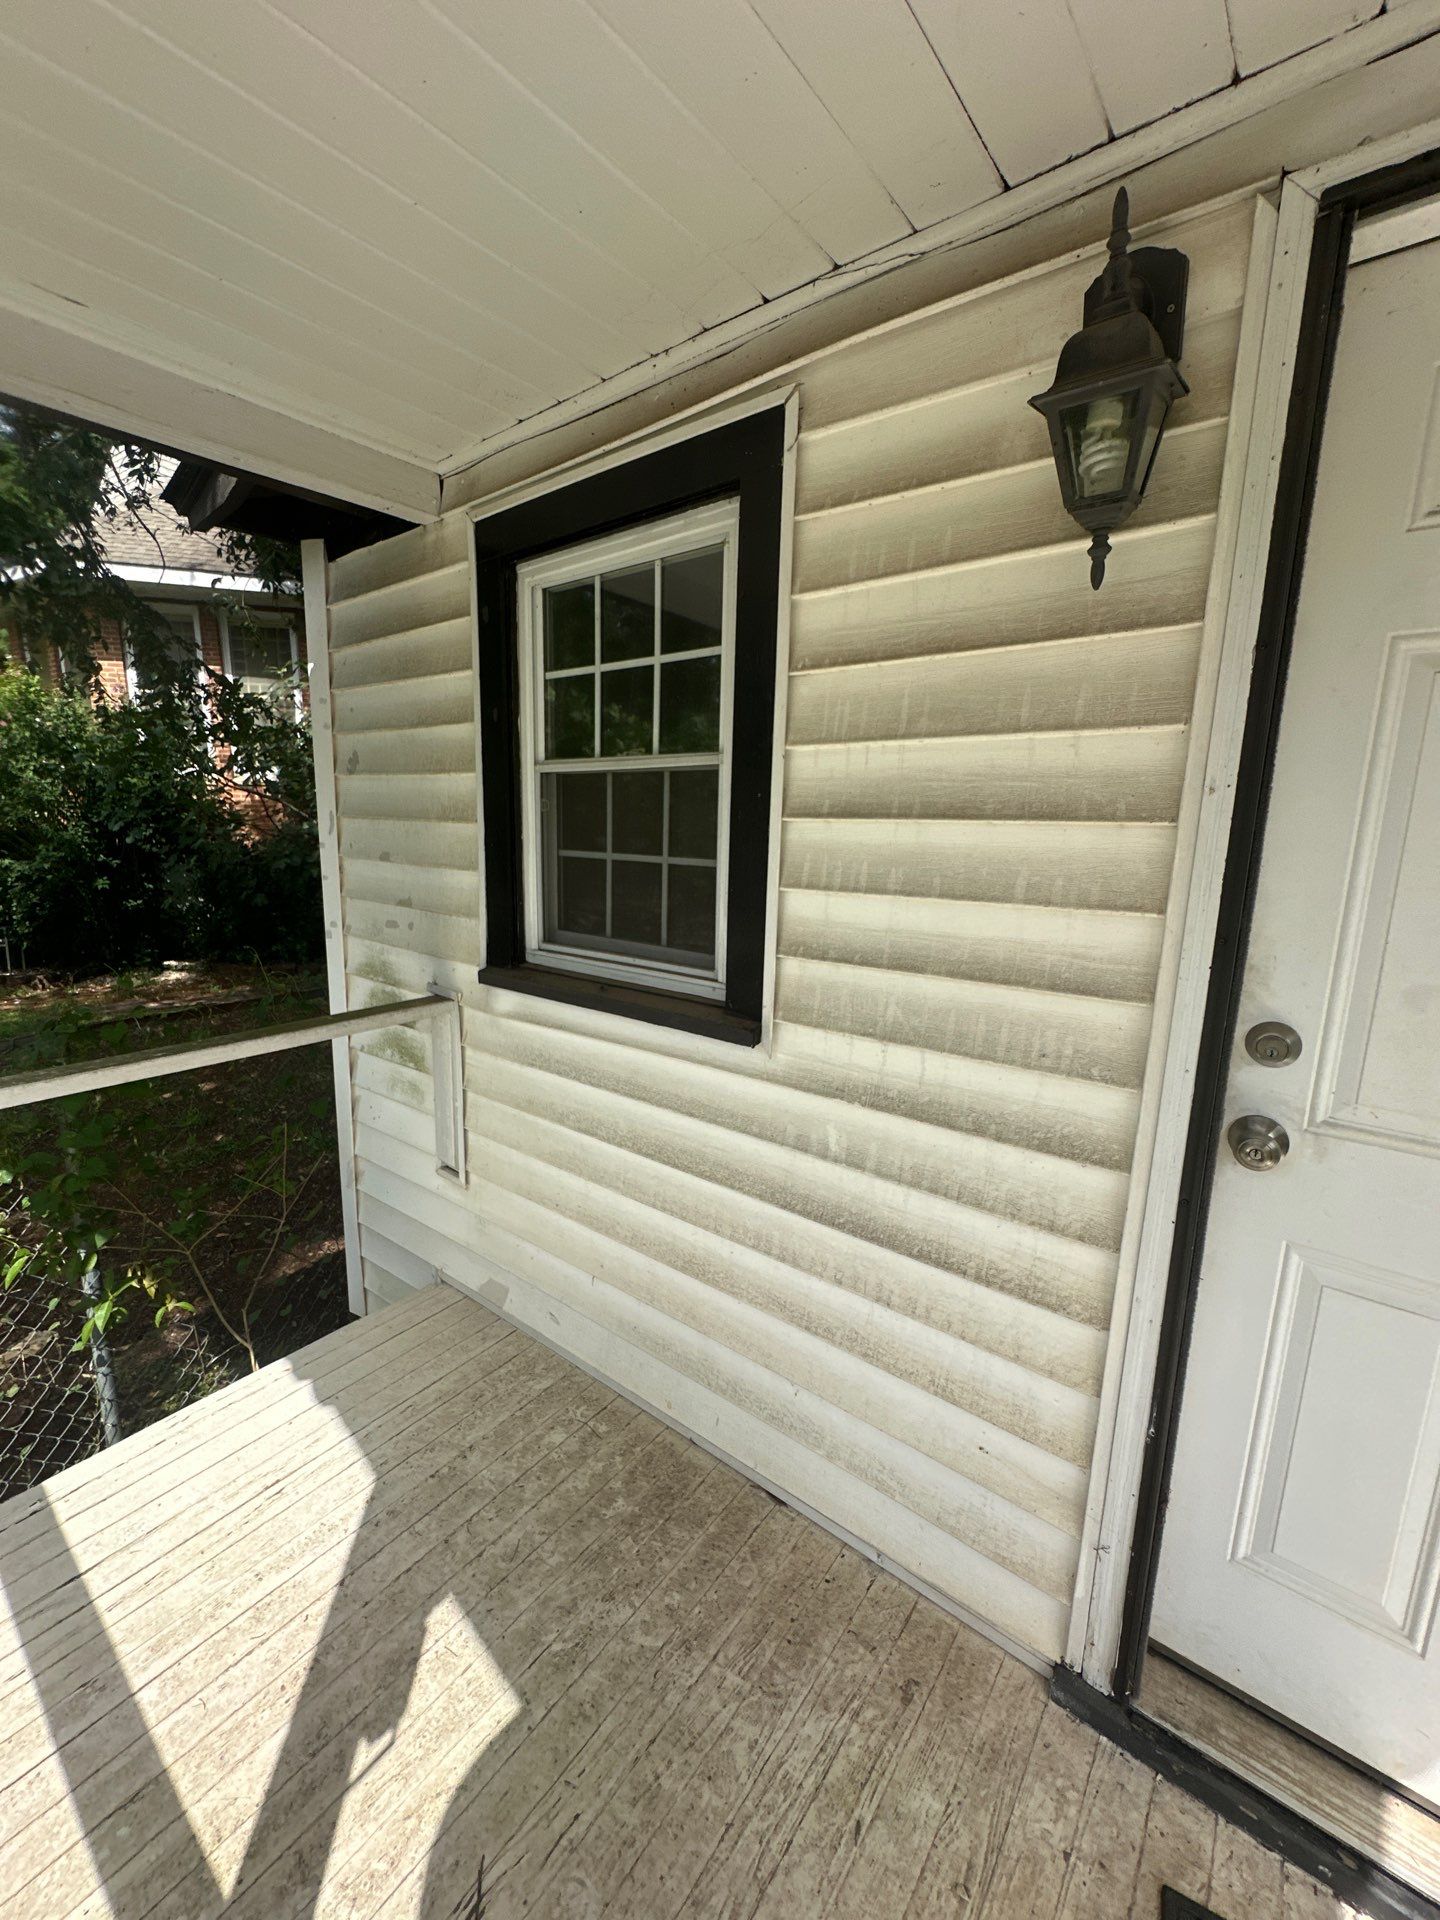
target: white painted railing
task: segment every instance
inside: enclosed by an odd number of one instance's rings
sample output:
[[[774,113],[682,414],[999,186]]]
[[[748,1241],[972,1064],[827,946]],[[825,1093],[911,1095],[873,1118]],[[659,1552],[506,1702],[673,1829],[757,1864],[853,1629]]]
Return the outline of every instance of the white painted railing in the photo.
[[[230,1037],[139,1050],[115,1057],[71,1065],[66,1064],[0,1077],[0,1110],[19,1108],[66,1096],[193,1070],[323,1042],[344,1040],[389,1028],[427,1026],[431,1029],[436,1163],[443,1175],[465,1181],[465,1138],[463,1120],[463,1063],[458,1000],[438,991],[426,996],[357,1011],[337,1013],[250,1030]]]

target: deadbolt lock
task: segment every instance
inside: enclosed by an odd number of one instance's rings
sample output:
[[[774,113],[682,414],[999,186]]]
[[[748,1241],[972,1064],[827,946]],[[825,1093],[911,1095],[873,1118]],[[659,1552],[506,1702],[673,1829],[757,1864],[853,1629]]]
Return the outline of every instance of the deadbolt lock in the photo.
[[[1298,1059],[1302,1049],[1301,1037],[1294,1028],[1283,1022],[1268,1020],[1253,1025],[1245,1035],[1244,1044],[1248,1056],[1260,1065],[1279,1068]]]
[[[1227,1129],[1227,1139],[1237,1163],[1249,1170],[1267,1171],[1277,1167],[1288,1151],[1290,1143],[1286,1131],[1278,1121],[1264,1115],[1246,1114],[1236,1118]]]

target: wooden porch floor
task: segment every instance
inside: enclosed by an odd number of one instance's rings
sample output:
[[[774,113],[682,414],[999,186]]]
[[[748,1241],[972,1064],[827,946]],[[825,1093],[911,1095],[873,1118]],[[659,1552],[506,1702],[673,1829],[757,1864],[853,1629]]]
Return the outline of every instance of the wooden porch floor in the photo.
[[[1166,1882],[1235,1920],[1328,1920],[1346,1909],[1048,1703],[1039,1677],[674,1432],[461,1296],[440,1287],[359,1323],[0,1508],[0,1912],[10,1920],[116,1915],[122,1920],[386,1915],[388,1920],[712,1916],[1151,1920]]]

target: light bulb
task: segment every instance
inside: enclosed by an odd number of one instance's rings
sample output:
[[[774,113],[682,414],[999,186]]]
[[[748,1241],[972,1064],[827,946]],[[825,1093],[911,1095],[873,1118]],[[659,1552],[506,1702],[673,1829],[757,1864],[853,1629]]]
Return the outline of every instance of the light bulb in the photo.
[[[1086,412],[1076,464],[1083,494],[1090,496],[1116,491],[1123,485],[1129,449],[1125,428],[1127,411],[1124,396],[1108,396],[1092,402]]]

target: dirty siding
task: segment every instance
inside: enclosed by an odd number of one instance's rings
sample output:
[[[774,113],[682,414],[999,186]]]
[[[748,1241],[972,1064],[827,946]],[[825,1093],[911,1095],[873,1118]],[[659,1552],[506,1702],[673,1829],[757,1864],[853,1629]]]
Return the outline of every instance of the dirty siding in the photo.
[[[382,1301],[443,1273],[645,1400],[1043,1657],[1059,1655],[1073,1587],[1199,647],[1252,212],[1239,204],[1175,223],[1163,238],[1191,254],[1188,379],[1145,510],[1118,546],[1103,593],[1089,592],[1082,543],[1061,511],[1042,423],[1023,402],[1045,384],[1094,262],[1027,276],[830,350],[802,368],[774,1049],[752,1052],[477,986],[481,951],[468,520],[461,514],[345,559],[331,569],[332,661],[347,966],[352,1005],[420,992],[434,979],[464,992],[470,1185],[463,1193],[435,1175],[424,1038],[397,1034],[357,1047],[354,1099],[366,1290]]]

